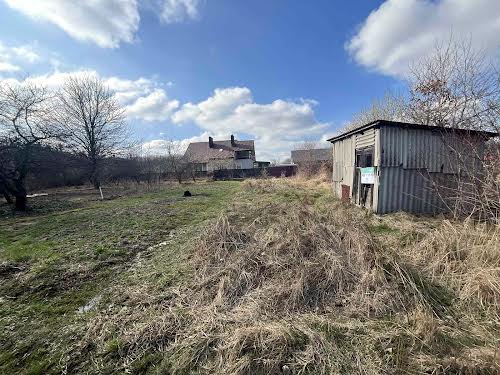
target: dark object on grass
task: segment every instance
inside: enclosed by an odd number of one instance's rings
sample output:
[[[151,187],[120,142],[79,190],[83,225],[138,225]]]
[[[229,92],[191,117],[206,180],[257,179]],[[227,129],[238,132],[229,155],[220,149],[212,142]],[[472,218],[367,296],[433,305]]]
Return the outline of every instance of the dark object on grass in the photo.
[[[185,191],[183,195],[185,197],[190,197],[193,195],[189,192],[191,191]]]

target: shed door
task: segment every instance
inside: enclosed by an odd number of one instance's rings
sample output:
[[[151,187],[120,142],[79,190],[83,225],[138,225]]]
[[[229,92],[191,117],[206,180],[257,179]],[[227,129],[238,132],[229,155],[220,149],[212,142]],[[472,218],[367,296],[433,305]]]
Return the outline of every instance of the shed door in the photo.
[[[374,147],[367,147],[360,149],[356,149],[356,166],[354,178],[353,192],[354,196],[354,201],[356,204],[366,208],[373,209],[373,199],[374,183],[363,183],[362,178],[362,170],[366,170],[368,168],[373,168],[374,156]]]

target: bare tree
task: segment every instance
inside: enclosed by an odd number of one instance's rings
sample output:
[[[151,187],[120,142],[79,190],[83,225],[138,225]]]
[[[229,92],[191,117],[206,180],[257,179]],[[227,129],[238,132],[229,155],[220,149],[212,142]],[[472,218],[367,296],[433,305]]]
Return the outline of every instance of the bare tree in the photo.
[[[446,43],[436,44],[433,53],[429,56],[412,64],[409,80],[410,99],[409,104],[409,114],[412,121],[424,124],[446,127],[480,130],[500,131],[500,75],[497,67],[484,53],[473,48],[470,41],[456,41],[452,38]]]
[[[176,178],[179,183],[182,183],[185,177],[189,174],[192,164],[187,156],[186,158],[180,145],[174,141],[171,140],[166,143],[166,153],[167,171],[171,174]]]
[[[6,199],[10,200],[9,195],[13,195],[15,199],[15,206],[17,210],[26,210],[27,200],[27,193],[25,183],[26,178],[32,167],[36,155],[36,151],[41,145],[53,143],[62,137],[61,129],[53,119],[53,98],[45,88],[36,86],[30,83],[11,85],[4,83],[0,87],[0,190]]]
[[[402,121],[410,120],[407,100],[405,99],[404,95],[391,92],[386,92],[384,96],[380,98],[374,98],[369,107],[363,109],[359,112],[355,114],[351,120],[340,132],[344,132],[355,129],[374,121],[379,120]]]
[[[498,68],[484,53],[473,48],[470,42],[456,41],[452,39],[446,43],[436,45],[432,55],[413,63],[409,80],[409,114],[413,122],[449,128],[457,128],[469,130],[486,130],[500,135],[500,77]],[[500,165],[498,141],[490,140],[484,148],[484,143],[477,140],[479,136],[472,133],[468,136],[455,137],[448,133],[443,138],[444,145],[456,168],[456,173],[447,180],[453,179],[453,184],[449,181],[434,183],[435,188],[440,192],[452,197],[453,207],[449,207],[458,215],[475,213],[483,219],[499,220],[500,210],[500,188],[499,177]]]
[[[59,101],[61,108],[61,118],[68,134],[68,148],[84,156],[88,161],[90,181],[97,190],[101,184],[101,164],[105,158],[115,156],[124,151],[128,137],[124,111],[115,98],[113,93],[99,78],[90,76],[70,77],[65,83],[59,96]]]
[[[320,142],[310,141],[305,141],[294,146],[294,152],[292,152],[293,162],[298,165],[298,169],[300,173],[307,177],[314,175],[322,171],[329,173],[333,165],[333,155],[332,151],[328,151],[328,158],[325,158],[323,154],[324,153],[323,149],[331,147],[321,146]]]
[[[474,49],[470,41],[458,41],[451,38],[445,43],[436,43],[434,49],[431,54],[423,58],[412,62],[410,66],[410,72],[407,78],[408,89],[406,94],[386,93],[383,97],[373,99],[372,104],[353,116],[353,119],[341,130],[346,131],[354,129],[376,120],[406,121],[435,126],[480,130],[500,131],[500,78],[499,67],[481,51]]]

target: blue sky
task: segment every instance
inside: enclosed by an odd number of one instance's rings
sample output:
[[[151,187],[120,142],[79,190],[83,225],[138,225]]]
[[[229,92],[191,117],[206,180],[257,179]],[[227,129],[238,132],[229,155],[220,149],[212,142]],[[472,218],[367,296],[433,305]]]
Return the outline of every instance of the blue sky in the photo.
[[[100,76],[114,90],[127,111],[128,120],[136,135],[151,152],[161,152],[165,139],[176,139],[184,146],[191,140],[202,140],[210,135],[226,138],[234,132],[239,138],[256,138],[258,156],[265,159],[284,158],[294,146],[304,140],[319,140],[331,135],[374,98],[389,90],[401,90],[405,87],[404,78],[409,62],[427,53],[438,39],[448,37],[451,31],[457,35],[466,35],[489,53],[497,54],[500,40],[500,2],[495,0],[389,0],[385,1],[277,0],[91,0],[78,3],[64,0],[0,0],[0,79],[21,81],[28,78],[55,88],[70,74],[94,74]]]

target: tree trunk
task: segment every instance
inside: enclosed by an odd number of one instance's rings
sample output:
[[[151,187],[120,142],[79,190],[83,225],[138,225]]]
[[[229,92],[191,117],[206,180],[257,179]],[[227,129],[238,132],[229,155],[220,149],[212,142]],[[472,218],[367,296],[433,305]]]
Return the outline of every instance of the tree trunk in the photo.
[[[90,174],[90,181],[94,187],[94,189],[99,190],[100,185],[101,187],[101,182],[99,178],[99,169],[97,164],[97,160],[92,160],[92,162]]]
[[[92,177],[91,181],[94,188],[94,189],[98,190],[100,186],[100,183],[98,179],[94,177]]]
[[[1,191],[1,193],[7,202],[8,204],[12,204],[13,202],[13,200],[9,193],[6,191]]]
[[[13,194],[15,198],[15,209],[18,211],[26,211],[27,207],[27,192],[24,185],[24,178],[19,178],[21,179],[17,179],[14,183],[15,187],[15,191]]]
[[[22,195],[23,194],[17,195],[16,193],[15,200],[15,209],[18,211],[26,211],[27,207],[27,198],[26,194]]]

